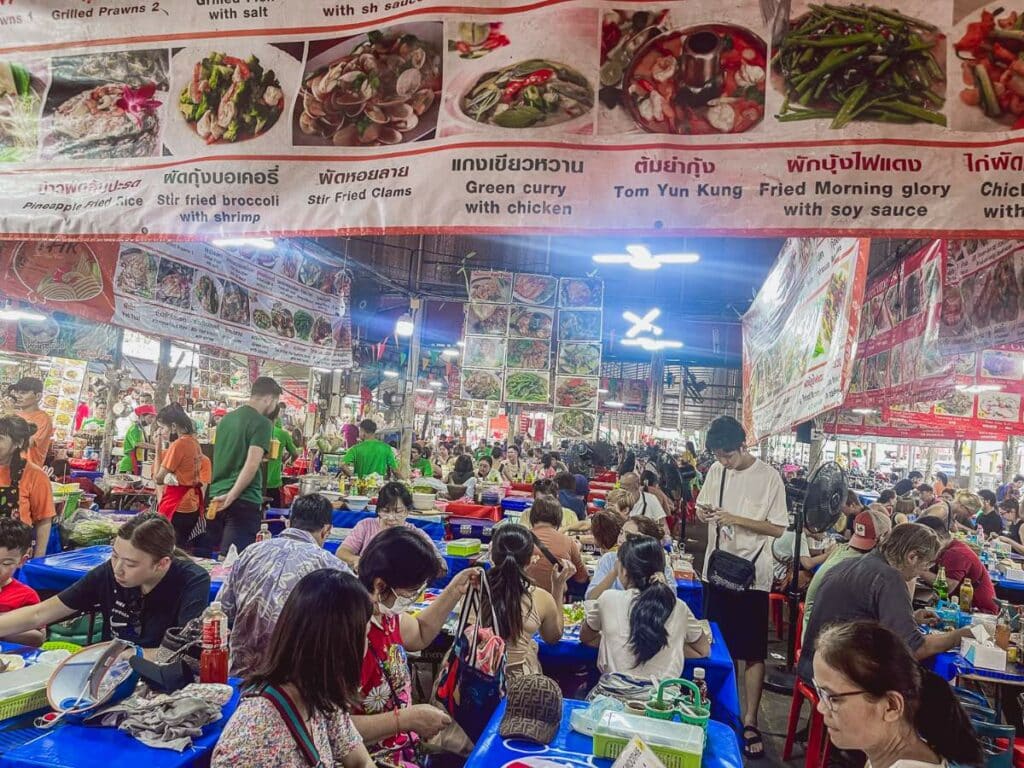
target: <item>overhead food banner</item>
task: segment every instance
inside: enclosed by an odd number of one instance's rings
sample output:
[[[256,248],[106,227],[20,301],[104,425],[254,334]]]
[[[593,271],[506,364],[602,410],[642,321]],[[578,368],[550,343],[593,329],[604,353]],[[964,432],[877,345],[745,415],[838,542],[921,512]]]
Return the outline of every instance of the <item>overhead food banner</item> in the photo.
[[[2,0],[0,14],[0,220],[8,237],[130,240],[195,239],[231,235],[317,235],[337,233],[599,231],[986,237],[1021,234],[1024,152],[1013,133],[1024,125],[1024,76],[1017,63],[1024,48],[1018,21],[1024,0],[1002,3],[946,0],[888,0],[820,6],[807,0],[679,0],[651,4],[549,0],[531,4],[481,0],[463,9],[444,0],[309,0],[301,3],[270,0]]]
[[[938,404],[923,404],[910,409],[898,405],[876,414],[862,414],[845,410],[840,412],[837,421],[831,419],[825,423],[825,431],[846,438],[861,439],[870,441],[884,439],[917,441],[962,439],[973,440],[1004,441],[1009,435],[1022,433],[1024,423],[1008,424],[970,417],[957,418],[947,415]]]
[[[1024,243],[1018,240],[987,240],[969,239],[948,243],[939,344],[943,353],[971,352],[1024,339]]]
[[[757,440],[783,431],[841,405],[849,385],[863,298],[869,252],[869,241],[851,238],[794,238],[787,240],[771,272],[742,321],[743,333],[743,420],[751,438]]]
[[[39,243],[31,241],[0,241],[0,267],[4,293],[44,308],[157,335],[281,361],[330,368],[351,368],[350,277],[313,245],[296,241],[279,242],[271,249],[253,248],[228,250],[205,244],[123,244],[119,247],[104,243]],[[46,347],[49,353],[96,360],[101,354],[87,356],[81,352],[87,341],[103,350],[107,340],[84,327],[77,330],[51,320],[47,323],[18,323],[18,340],[29,352]],[[49,349],[63,338],[73,346]]]
[[[953,389],[953,361],[938,350],[939,321],[942,302],[942,284],[946,245],[944,241],[932,241],[902,259],[891,271],[871,281],[866,290],[859,332],[859,341],[849,392],[844,403],[845,408],[879,408],[884,405],[907,404],[936,400],[949,394]]]

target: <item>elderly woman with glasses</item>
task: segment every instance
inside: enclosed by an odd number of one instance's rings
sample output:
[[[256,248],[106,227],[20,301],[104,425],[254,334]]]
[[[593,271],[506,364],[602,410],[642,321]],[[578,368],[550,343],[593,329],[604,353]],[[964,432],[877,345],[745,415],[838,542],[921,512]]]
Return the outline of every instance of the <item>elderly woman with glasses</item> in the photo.
[[[434,546],[428,535],[407,520],[410,511],[413,507],[411,494],[403,484],[396,482],[389,482],[380,488],[377,499],[377,516],[361,520],[338,548],[336,555],[358,573],[361,555],[375,537],[382,531],[390,528],[404,526],[422,535],[425,540]]]
[[[818,637],[813,666],[815,687],[819,695],[818,711],[822,714],[832,743],[841,750],[858,750],[866,755],[868,768],[946,768],[951,765],[980,766],[984,762],[982,750],[969,719],[946,681],[917,664],[908,646],[897,635],[875,622],[859,621],[831,626]]]

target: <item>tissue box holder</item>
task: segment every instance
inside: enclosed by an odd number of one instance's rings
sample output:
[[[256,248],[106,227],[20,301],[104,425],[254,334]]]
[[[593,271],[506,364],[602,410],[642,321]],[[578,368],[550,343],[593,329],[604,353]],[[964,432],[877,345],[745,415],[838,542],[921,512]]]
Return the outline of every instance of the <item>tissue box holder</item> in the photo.
[[[1007,661],[1006,651],[996,646],[986,646],[974,639],[964,638],[961,645],[961,655],[976,668],[993,670],[1001,672],[1005,670]]]

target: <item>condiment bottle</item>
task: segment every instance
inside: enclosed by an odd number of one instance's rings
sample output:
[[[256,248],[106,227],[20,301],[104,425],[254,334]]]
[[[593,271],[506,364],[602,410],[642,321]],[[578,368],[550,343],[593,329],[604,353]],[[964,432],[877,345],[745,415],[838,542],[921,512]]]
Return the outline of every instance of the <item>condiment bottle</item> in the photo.
[[[269,529],[268,523],[262,523],[259,531],[256,535],[255,541],[258,543],[269,540],[273,537]]]
[[[701,667],[696,667],[693,672],[693,682],[700,691],[702,705],[706,707],[710,707],[710,697],[709,688],[706,679],[706,670]]]
[[[995,639],[995,644],[1003,650],[1007,650],[1010,644],[1011,626],[1011,618],[1009,610],[1008,603],[1004,601],[1001,605],[1001,609],[996,621]]]
[[[200,682],[226,684],[228,677],[228,662],[227,617],[223,610],[219,601],[215,601],[205,610],[202,620],[202,649],[200,659]]]
[[[970,614],[972,610],[973,599],[974,595],[974,588],[970,578],[965,578],[959,590],[959,601],[961,613]]]

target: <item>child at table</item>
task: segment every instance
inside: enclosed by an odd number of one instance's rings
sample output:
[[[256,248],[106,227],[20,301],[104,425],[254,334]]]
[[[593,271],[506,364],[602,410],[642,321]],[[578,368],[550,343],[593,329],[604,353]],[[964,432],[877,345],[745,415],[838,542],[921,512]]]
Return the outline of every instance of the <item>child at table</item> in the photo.
[[[7,518],[0,518],[0,613],[6,613],[24,607],[38,604],[40,599],[36,591],[13,578],[14,573],[30,558],[34,537],[32,528],[18,520]],[[45,641],[44,629],[36,628],[3,638],[3,641],[38,647]]]

